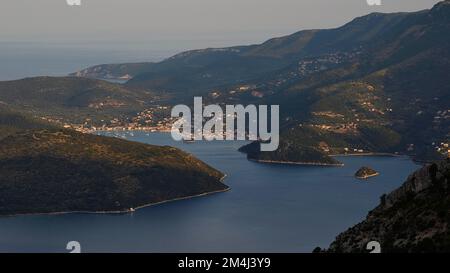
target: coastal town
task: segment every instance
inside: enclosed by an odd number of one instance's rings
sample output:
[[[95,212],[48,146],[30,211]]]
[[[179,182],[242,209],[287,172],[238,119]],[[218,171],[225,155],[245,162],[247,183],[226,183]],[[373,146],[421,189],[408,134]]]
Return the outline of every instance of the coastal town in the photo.
[[[170,132],[173,124],[176,119],[170,117],[170,106],[158,106],[160,105],[147,109],[137,113],[134,117],[130,118],[125,117],[123,118],[116,117],[109,120],[101,120],[96,122],[89,118],[85,118],[82,123],[70,123],[58,118],[50,117],[41,117],[42,120],[61,126],[66,129],[72,129],[84,133],[93,133],[97,131],[136,131],[159,132]]]
[[[73,129],[82,133],[111,132],[137,131],[152,132],[171,132],[173,123],[179,118],[172,118],[170,114],[171,106],[167,105],[156,105],[141,111],[130,117],[115,117],[108,120],[93,121],[91,118],[85,118],[81,123],[72,123],[53,117],[46,116],[41,119],[67,129]],[[316,111],[311,113],[315,119],[308,123],[299,123],[300,127],[305,126],[313,129],[336,134],[357,134],[361,122],[372,122],[354,109],[354,112],[349,116],[331,111]],[[360,155],[371,154],[371,152],[360,147],[331,147],[326,144],[322,143],[315,147],[327,154],[347,154]],[[431,142],[428,145],[438,153],[450,158],[450,143],[449,138]],[[389,107],[385,112],[377,109],[369,99],[364,100],[360,98],[359,103],[364,110],[377,113],[382,116],[387,112],[394,111]],[[435,127],[450,119],[450,110],[442,110],[435,113],[434,120]],[[242,85],[229,92],[233,94],[238,93],[249,93],[256,98],[255,94],[257,86],[253,85]],[[413,154],[416,150],[416,145],[412,143],[407,145],[404,152]],[[220,92],[216,91],[211,93],[214,98],[220,96]],[[374,87],[366,84],[364,88],[372,90]],[[247,139],[255,139],[255,136],[250,136],[246,134]],[[417,115],[424,114],[419,112]]]

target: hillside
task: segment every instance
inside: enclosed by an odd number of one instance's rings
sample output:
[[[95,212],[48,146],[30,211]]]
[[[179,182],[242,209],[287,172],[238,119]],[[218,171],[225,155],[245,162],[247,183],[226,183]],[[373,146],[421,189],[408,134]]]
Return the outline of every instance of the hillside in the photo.
[[[387,35],[391,35],[389,29],[402,24],[405,18],[416,14],[399,13],[391,14],[374,13],[363,17],[357,18],[344,26],[333,29],[317,30],[304,30],[287,36],[270,39],[262,44],[224,48],[210,48],[183,52],[158,63],[110,64],[91,67],[72,74],[74,76],[97,78],[119,78],[129,74],[132,78],[126,85],[131,86],[136,86],[167,93],[174,93],[179,96],[204,94],[214,89],[232,85],[245,84],[250,81],[260,81],[263,77],[271,76],[303,60],[331,55],[342,54],[342,61],[345,61]]]
[[[206,103],[249,104],[279,104],[282,118],[281,123],[282,130],[280,150],[274,153],[253,153],[248,157],[257,160],[290,161],[308,161],[322,157],[321,163],[331,163],[330,154],[393,153],[409,154],[419,161],[430,161],[446,157],[447,151],[441,145],[450,143],[450,79],[447,75],[450,68],[450,1],[439,2],[431,9],[418,12],[385,14],[375,13],[360,17],[339,28],[322,30],[305,30],[283,37],[271,39],[261,45],[241,46],[218,49],[193,50],[179,54],[159,63],[134,65],[132,70],[130,64],[99,66],[83,71],[82,76],[93,76],[89,72],[112,74],[118,69],[122,75],[129,65],[133,78],[126,85],[132,87],[149,88],[158,93],[172,97],[172,103],[191,103],[193,95],[204,95]],[[294,147],[299,153],[286,153]]]
[[[450,159],[447,160],[429,165],[411,175],[400,188],[387,195],[381,197],[381,202],[379,206],[369,213],[366,219],[338,236],[327,251],[342,253],[367,253],[366,246],[369,241],[379,241],[383,253],[400,252],[420,253],[425,252],[450,252],[450,233],[449,229],[450,219]]]
[[[280,150],[286,150],[290,147],[301,147],[318,151],[326,155],[340,154],[395,153],[408,154],[420,161],[430,161],[445,158],[449,152],[445,147],[450,141],[450,81],[446,74],[450,69],[450,1],[438,3],[432,10],[416,13],[390,15],[399,18],[383,32],[386,34],[362,51],[359,56],[348,62],[311,72],[303,71],[305,63],[300,64],[300,69],[296,77],[282,76],[294,73],[294,67],[273,78],[259,83],[259,92],[268,95],[261,99],[252,98],[254,102],[265,104],[279,104],[282,110],[282,118],[285,122],[281,138]],[[333,62],[337,56],[325,56],[321,59],[314,59],[309,62],[324,65]],[[269,156],[275,161],[284,160],[284,154],[277,151]],[[369,21],[384,15],[374,14],[353,21]],[[255,159],[267,158],[268,154],[250,155]]]
[[[34,117],[28,114],[15,111],[4,105],[0,105],[0,215],[81,211],[91,212],[98,211],[124,211],[144,205],[197,195],[227,190],[227,186],[221,183],[223,174],[190,155],[175,148],[146,145],[118,139],[79,133],[72,130],[61,129],[55,125]]]
[[[28,115],[14,111],[12,111],[3,105],[0,104],[0,140],[8,136],[25,130],[40,129],[55,129],[55,126],[47,122],[31,117]]]
[[[71,77],[37,77],[13,81],[0,82],[0,103],[8,108],[32,115],[33,116],[43,117],[63,123],[82,124],[88,120],[95,125],[99,125],[114,118],[134,116],[138,112],[140,112],[159,98],[151,93],[143,90],[126,88],[120,85],[92,79]]]
[[[121,212],[149,204],[227,190],[227,186],[221,183],[223,174],[188,154],[172,147],[160,147],[131,142],[123,140],[78,133],[70,130],[46,129],[24,130],[8,136],[0,140],[0,215],[81,211],[88,212]]]
[[[312,146],[308,146],[303,143],[300,145],[296,141],[284,136],[281,139],[279,148],[274,152],[261,152],[260,146],[260,142],[253,142],[240,148],[239,151],[247,154],[247,159],[263,163],[280,163],[304,165],[340,166],[344,165],[337,160],[321,152],[320,150],[316,149]]]

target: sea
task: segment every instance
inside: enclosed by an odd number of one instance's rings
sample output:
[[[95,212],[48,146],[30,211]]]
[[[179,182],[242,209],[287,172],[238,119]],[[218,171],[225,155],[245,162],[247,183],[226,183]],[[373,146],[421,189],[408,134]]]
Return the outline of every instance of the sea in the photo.
[[[68,241],[80,242],[82,252],[156,253],[203,252],[309,253],[316,247],[327,247],[337,235],[364,219],[369,211],[378,205],[380,196],[393,190],[401,185],[409,174],[420,167],[406,157],[368,156],[342,157],[337,158],[345,163],[345,167],[321,167],[262,164],[248,161],[245,155],[237,151],[244,142],[224,141],[187,143],[173,141],[170,134],[162,133],[128,132],[103,134],[144,143],[175,146],[190,153],[228,175],[224,182],[231,187],[231,191],[157,205],[138,210],[133,213],[117,215],[97,214],[77,214],[0,217],[0,252],[69,252],[66,248]],[[369,166],[380,172],[379,176],[366,180],[355,179],[354,174],[362,166]]]

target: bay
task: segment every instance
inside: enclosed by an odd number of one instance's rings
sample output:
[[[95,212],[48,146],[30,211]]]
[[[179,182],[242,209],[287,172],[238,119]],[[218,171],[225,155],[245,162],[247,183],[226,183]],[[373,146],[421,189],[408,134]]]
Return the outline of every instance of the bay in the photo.
[[[341,232],[362,220],[379,202],[379,197],[400,186],[410,173],[420,167],[407,157],[382,157],[378,156],[340,157],[345,167],[324,167],[269,165],[248,161],[243,153],[236,151],[244,142],[198,142],[192,143],[174,142],[168,133],[121,132],[121,136],[130,140],[159,145],[169,145],[178,147],[193,154],[210,165],[227,174],[225,183],[231,187],[231,191],[213,195],[168,203],[142,209],[131,214],[117,215],[77,214],[0,217],[0,252],[68,252],[65,248],[68,241],[79,241],[83,252],[294,252],[311,252],[316,246],[325,247]],[[380,176],[365,181],[357,180],[353,175],[362,166],[369,166],[380,172]],[[120,133],[103,133],[117,137]]]

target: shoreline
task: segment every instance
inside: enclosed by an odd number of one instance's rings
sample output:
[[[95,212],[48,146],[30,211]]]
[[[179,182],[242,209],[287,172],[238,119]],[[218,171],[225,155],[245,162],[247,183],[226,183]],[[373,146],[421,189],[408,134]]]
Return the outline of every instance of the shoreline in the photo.
[[[375,177],[380,175],[381,174],[377,172],[377,173],[369,175],[363,176],[354,176],[358,179],[365,180],[371,178],[371,177]]]
[[[259,163],[267,164],[290,165],[296,165],[313,166],[336,167],[343,167],[346,165],[343,163],[329,163],[307,162],[301,162],[285,161],[267,160],[263,160],[253,159],[247,158],[247,160]],[[368,156],[391,157],[402,157],[406,156],[410,158],[414,161],[414,159],[407,155],[402,154],[386,153],[369,152],[367,153],[353,153],[337,154],[327,155],[330,157],[349,157]]]
[[[349,156],[347,157],[354,156],[377,156],[384,157],[382,156],[391,157],[400,157],[405,156],[400,154],[386,153],[369,152],[367,153],[354,153],[336,154],[332,154],[327,156],[334,157],[344,157]]]
[[[342,167],[346,165],[343,163],[328,163],[308,162],[302,162],[284,161],[264,160],[253,159],[247,158],[250,162],[251,161],[259,163],[269,164],[288,165],[297,165],[312,166],[316,166],[335,167]]]
[[[0,215],[0,218],[5,217],[30,216],[53,216],[71,214],[100,214],[109,215],[132,214],[138,210],[150,207],[164,204],[179,201],[197,198],[200,197],[204,197],[215,194],[227,192],[231,190],[231,188],[223,183],[227,176],[226,174],[218,180],[227,187],[226,189],[213,191],[189,196],[175,198],[157,202],[145,204],[137,207],[133,208],[134,211],[130,211],[130,209],[126,210],[110,211],[70,211],[39,213],[22,213],[14,214]]]
[[[382,156],[391,157],[407,157],[416,163],[420,165],[428,164],[434,162],[429,160],[422,160],[416,159],[413,155],[409,155],[405,153],[396,153],[374,152],[367,152],[363,153],[353,153],[331,154],[327,156],[334,157],[342,157],[365,156],[377,156],[384,157]],[[248,160],[257,162],[261,163],[274,164],[299,165],[312,166],[344,166],[343,162],[342,165],[338,164],[318,163],[306,162],[296,163],[298,162],[282,161],[261,161],[253,159],[248,159]],[[88,133],[103,132],[122,132],[131,131],[151,133],[170,133],[170,130],[150,130],[142,128],[139,128],[131,130],[127,130],[125,128],[118,130],[94,130]]]

